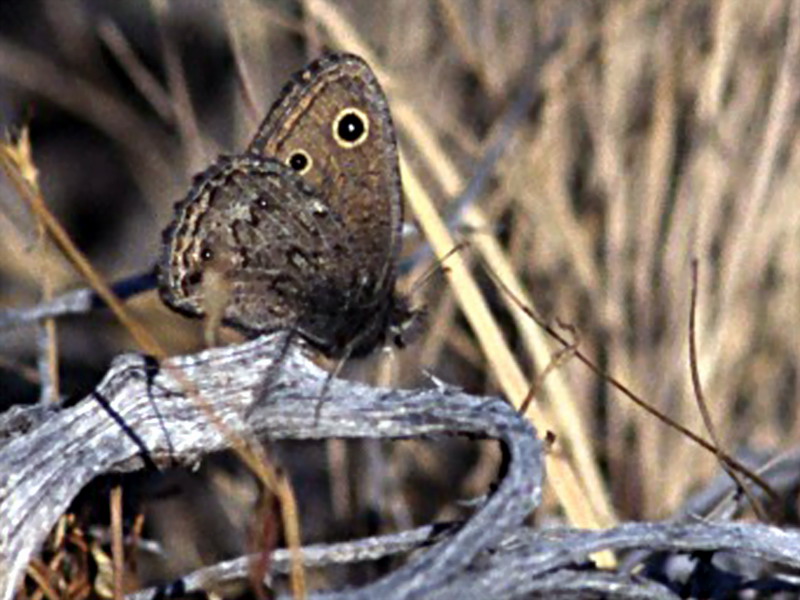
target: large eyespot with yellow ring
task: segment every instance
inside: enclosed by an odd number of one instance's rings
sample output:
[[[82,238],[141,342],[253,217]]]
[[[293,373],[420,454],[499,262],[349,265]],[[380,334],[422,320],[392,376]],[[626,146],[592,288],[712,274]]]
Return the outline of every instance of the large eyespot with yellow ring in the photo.
[[[286,161],[287,165],[300,175],[306,174],[313,166],[313,161],[309,154],[301,149],[292,151]]]
[[[366,114],[362,111],[353,107],[348,107],[339,112],[332,124],[332,131],[334,139],[341,147],[348,148],[353,148],[358,146],[368,139],[369,131],[369,120]]]

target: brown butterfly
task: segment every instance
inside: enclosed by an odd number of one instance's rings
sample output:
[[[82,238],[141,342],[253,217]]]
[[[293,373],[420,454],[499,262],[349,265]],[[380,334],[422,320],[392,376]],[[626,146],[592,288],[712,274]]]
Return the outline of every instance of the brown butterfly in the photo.
[[[171,307],[189,316],[204,317],[221,301],[221,321],[252,335],[282,329],[294,330],[329,357],[363,356],[388,339],[400,346],[418,314],[395,290],[397,263],[401,247],[403,208],[395,131],[384,94],[373,72],[361,58],[346,54],[331,54],[319,59],[291,78],[243,155],[224,158],[196,178],[190,194],[176,205],[174,220],[165,231],[163,251],[159,267],[159,286],[162,299]]]

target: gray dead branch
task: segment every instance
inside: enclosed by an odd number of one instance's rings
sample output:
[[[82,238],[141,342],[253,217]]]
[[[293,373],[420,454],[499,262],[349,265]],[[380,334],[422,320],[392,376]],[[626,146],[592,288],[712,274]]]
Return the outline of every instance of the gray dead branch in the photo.
[[[675,598],[677,592],[650,577],[595,570],[588,556],[597,551],[643,549],[665,553],[724,552],[795,569],[800,568],[800,533],[762,525],[737,523],[630,523],[604,532],[561,529],[538,531],[525,527],[522,522],[540,501],[543,476],[543,451],[532,427],[501,399],[471,396],[438,384],[422,390],[388,390],[340,380],[330,381],[324,404],[317,410],[327,374],[308,361],[298,347],[290,349],[276,370],[270,368],[284,348],[280,335],[158,363],[137,355],[119,356],[96,391],[70,408],[17,407],[0,415],[0,600],[11,600],[28,564],[68,504],[85,485],[98,475],[142,469],[149,459],[162,466],[195,465],[207,454],[228,448],[229,442],[197,399],[212,405],[215,417],[233,432],[272,439],[380,438],[391,439],[445,435],[464,435],[499,440],[509,461],[502,482],[466,522],[443,527],[428,526],[392,535],[302,549],[306,566],[322,567],[367,561],[419,549],[402,567],[366,587],[313,595],[317,598],[355,599],[576,597]],[[130,597],[141,600],[218,587],[248,577],[248,556],[192,572],[168,589],[144,589]],[[270,564],[274,574],[288,572],[288,552],[277,550]],[[766,583],[792,586],[775,577]]]
[[[29,560],[80,489],[100,474],[137,470],[144,466],[144,455],[164,466],[196,464],[206,454],[225,449],[229,442],[198,402],[198,397],[212,406],[216,418],[232,431],[273,439],[392,438],[464,434],[501,440],[510,454],[509,472],[490,499],[453,535],[395,573],[371,586],[371,594],[415,593],[435,587],[466,566],[476,553],[518,526],[539,500],[542,479],[541,448],[530,425],[499,399],[473,397],[445,387],[410,391],[380,389],[338,380],[330,383],[321,410],[317,411],[320,393],[328,375],[308,361],[298,349],[291,349],[277,370],[269,368],[284,346],[273,337],[168,361],[159,366],[138,355],[126,355],[115,360],[104,380],[90,396],[68,409],[57,411],[17,408],[0,417],[0,464],[5,475],[0,484],[0,586],[3,600],[10,600]]]

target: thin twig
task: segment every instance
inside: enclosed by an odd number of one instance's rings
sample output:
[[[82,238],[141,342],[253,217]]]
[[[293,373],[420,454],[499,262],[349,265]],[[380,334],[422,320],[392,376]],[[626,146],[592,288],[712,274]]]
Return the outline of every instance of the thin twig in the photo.
[[[169,3],[165,0],[151,0],[151,5],[156,21],[157,27],[173,110],[181,136],[182,146],[187,155],[187,166],[190,172],[198,172],[209,162],[203,140],[192,103],[184,69],[176,46],[169,14]]]
[[[124,596],[124,567],[125,563],[124,558],[123,533],[122,512],[122,486],[118,484],[112,488],[110,498],[113,574],[113,588],[114,600],[123,600]]]
[[[599,377],[610,384],[638,406],[688,438],[707,451],[716,454],[717,450],[714,445],[660,411],[639,397],[624,384],[606,372],[579,350],[575,349],[574,355],[586,366]],[[544,322],[533,310],[522,302],[490,269],[486,271],[498,286],[502,288],[527,315],[541,328],[566,348],[570,348],[570,343],[551,327]],[[766,482],[757,474],[723,452],[719,452],[719,459],[732,469],[745,475],[772,497],[774,493]]]
[[[691,269],[692,284],[691,291],[689,327],[689,344],[690,358],[689,363],[693,388],[698,407],[705,426],[712,441],[714,450],[722,468],[727,472],[745,494],[759,519],[767,522],[767,516],[761,504],[743,480],[738,472],[730,467],[722,458],[726,455],[722,443],[717,434],[716,429],[705,399],[700,378],[696,342],[696,324],[698,273],[698,262],[696,258],[692,260]],[[772,498],[778,498],[777,494],[769,486],[766,490]]]
[[[98,33],[101,39],[117,60],[139,92],[166,124],[172,124],[175,119],[175,113],[169,95],[163,87],[140,60],[124,35],[112,20],[106,18],[101,20],[98,26]]]
[[[85,256],[74,244],[66,232],[47,207],[39,191],[31,187],[23,177],[22,173],[13,160],[6,143],[0,146],[0,164],[20,196],[27,202],[31,209],[40,219],[48,233],[77,270],[100,296],[135,339],[138,345],[151,355],[158,357],[165,357],[166,353],[155,339],[136,322]]]
[[[240,12],[234,9],[232,2],[223,2],[221,4],[231,49],[236,67],[236,78],[241,90],[242,98],[249,120],[255,125],[262,119],[256,100],[253,82],[242,48],[242,16]]]
[[[553,371],[563,366],[576,353],[579,341],[576,339],[573,343],[555,352],[551,360],[533,380],[526,396],[518,409],[521,414],[526,414],[531,402],[535,399],[539,391],[542,387],[548,375]]]

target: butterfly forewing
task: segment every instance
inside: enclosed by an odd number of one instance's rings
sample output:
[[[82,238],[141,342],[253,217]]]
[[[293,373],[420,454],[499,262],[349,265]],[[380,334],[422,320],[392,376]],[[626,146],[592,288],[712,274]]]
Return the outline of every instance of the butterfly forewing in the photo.
[[[362,283],[362,293],[367,296],[393,288],[396,263],[401,246],[402,204],[396,137],[386,98],[374,74],[363,60],[353,55],[337,54],[323,57],[293,77],[273,106],[250,145],[250,151],[265,156],[273,156],[286,164],[305,167],[297,170],[303,178],[322,193],[349,229],[358,261],[353,267]]]

